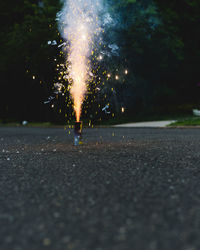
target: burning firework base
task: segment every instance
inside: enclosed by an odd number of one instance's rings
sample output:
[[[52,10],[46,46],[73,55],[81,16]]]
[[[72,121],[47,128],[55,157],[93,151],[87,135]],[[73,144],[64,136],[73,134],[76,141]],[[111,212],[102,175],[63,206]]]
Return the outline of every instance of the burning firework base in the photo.
[[[75,122],[74,129],[74,145],[77,146],[82,144],[82,132],[83,122]]]

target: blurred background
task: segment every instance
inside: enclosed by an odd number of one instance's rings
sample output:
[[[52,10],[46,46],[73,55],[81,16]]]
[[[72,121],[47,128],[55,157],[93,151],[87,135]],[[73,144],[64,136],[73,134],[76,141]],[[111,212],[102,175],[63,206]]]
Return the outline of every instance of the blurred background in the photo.
[[[192,115],[192,109],[200,107],[200,78],[199,74],[200,56],[200,38],[199,34],[200,26],[200,0],[194,0],[171,1],[163,0],[107,0],[106,5],[110,14],[115,22],[106,28],[103,37],[105,52],[104,59],[99,62],[101,78],[101,91],[96,96],[95,101],[83,107],[89,111],[83,113],[83,118],[103,123],[110,120],[114,122],[175,118]],[[1,21],[0,36],[0,122],[3,123],[28,121],[33,122],[47,122],[65,124],[68,119],[68,113],[72,112],[71,108],[65,106],[65,97],[55,95],[55,100],[49,103],[49,98],[52,94],[52,88],[57,80],[58,76],[57,64],[64,61],[58,46],[63,42],[59,32],[57,21],[57,13],[62,9],[62,3],[57,0],[22,0],[14,1],[0,1],[0,17]]]

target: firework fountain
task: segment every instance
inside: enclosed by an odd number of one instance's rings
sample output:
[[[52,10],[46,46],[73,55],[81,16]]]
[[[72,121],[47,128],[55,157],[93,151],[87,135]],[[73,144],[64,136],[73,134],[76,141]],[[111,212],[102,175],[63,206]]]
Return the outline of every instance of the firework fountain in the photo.
[[[94,47],[94,40],[98,37],[101,32],[100,23],[99,25],[98,15],[101,9],[101,4],[99,0],[63,0],[63,7],[62,11],[58,13],[59,19],[59,24],[62,36],[64,41],[63,45],[63,51],[66,57],[66,67],[67,69],[65,73],[67,79],[70,84],[70,93],[73,101],[73,105],[76,117],[75,132],[75,137],[80,136],[81,132],[80,119],[81,115],[82,105],[87,89],[89,77],[90,76],[91,64],[90,57],[92,56]]]

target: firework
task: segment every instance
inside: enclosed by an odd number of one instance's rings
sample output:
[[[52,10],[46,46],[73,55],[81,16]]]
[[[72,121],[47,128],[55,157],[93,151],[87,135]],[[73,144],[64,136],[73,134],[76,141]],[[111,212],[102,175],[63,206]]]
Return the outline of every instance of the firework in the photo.
[[[99,1],[86,0],[64,0],[66,1],[60,15],[61,16],[60,21],[62,34],[64,41],[63,45],[62,43],[64,53],[66,56],[66,68],[67,66],[66,76],[71,84],[70,88],[70,92],[72,97],[74,109],[76,116],[76,121],[79,122],[80,121],[82,105],[87,90],[87,86],[91,65],[90,57],[93,53],[94,41],[93,43],[95,37],[98,36],[101,31],[98,21],[98,11],[100,7]]]

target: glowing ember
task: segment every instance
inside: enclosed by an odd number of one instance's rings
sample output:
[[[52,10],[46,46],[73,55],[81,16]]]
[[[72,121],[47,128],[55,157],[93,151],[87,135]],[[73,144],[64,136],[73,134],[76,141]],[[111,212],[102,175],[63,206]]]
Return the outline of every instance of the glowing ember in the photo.
[[[101,30],[98,23],[98,10],[100,6],[98,1],[86,0],[65,0],[65,4],[63,9],[61,13],[61,19],[62,33],[64,40],[68,45],[63,48],[65,55],[67,50],[69,52],[66,56],[66,65],[67,69],[66,76],[71,84],[70,91],[73,100],[76,117],[76,121],[79,122],[80,120],[82,105],[87,89],[87,83],[89,79],[90,69],[90,62],[89,58],[92,54],[92,43],[95,36],[98,35]]]

